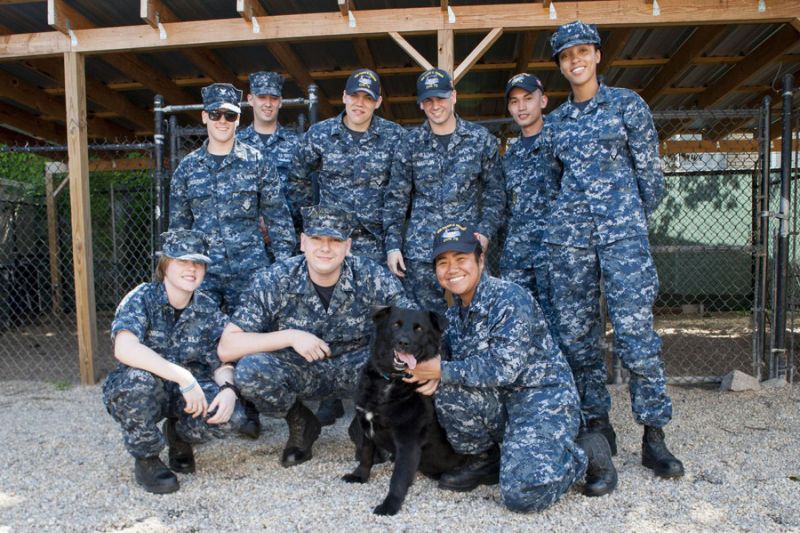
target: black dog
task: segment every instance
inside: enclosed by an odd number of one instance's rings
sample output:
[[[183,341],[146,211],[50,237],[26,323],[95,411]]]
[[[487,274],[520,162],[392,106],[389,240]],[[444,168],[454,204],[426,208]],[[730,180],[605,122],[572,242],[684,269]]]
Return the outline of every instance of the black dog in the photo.
[[[416,393],[416,385],[401,381],[407,368],[414,368],[418,362],[434,358],[440,352],[441,336],[446,323],[444,318],[433,312],[410,310],[392,307],[383,307],[374,309],[375,334],[373,338],[371,356],[363,368],[355,399],[356,415],[350,427],[350,434],[356,444],[356,453],[359,463],[355,470],[341,479],[347,482],[367,483],[376,456],[382,448],[394,456],[394,470],[391,478],[389,492],[382,503],[373,510],[380,515],[394,515],[399,511],[417,471],[435,479],[443,473],[457,468],[464,464],[465,457],[454,452],[436,418],[432,398]]]

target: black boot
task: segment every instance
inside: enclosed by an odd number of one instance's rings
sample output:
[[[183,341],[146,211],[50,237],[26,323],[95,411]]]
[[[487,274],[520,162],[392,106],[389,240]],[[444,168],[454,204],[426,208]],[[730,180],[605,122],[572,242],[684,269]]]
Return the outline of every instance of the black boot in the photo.
[[[467,492],[473,490],[479,485],[493,485],[499,483],[500,461],[500,447],[494,444],[490,449],[480,454],[471,455],[467,463],[454,471],[442,474],[438,484],[439,488],[461,492]]]
[[[655,475],[662,478],[677,478],[684,476],[684,469],[683,465],[669,450],[664,441],[664,431],[660,428],[645,426],[642,444],[642,465],[653,470]]]
[[[576,442],[587,455],[588,461],[584,490],[584,495],[591,497],[603,496],[614,491],[617,485],[618,479],[617,472],[613,463],[610,448],[608,443],[602,434],[594,432],[586,432],[578,436]]]
[[[144,458],[136,458],[134,470],[136,482],[147,491],[156,494],[165,494],[174,492],[179,489],[179,484],[177,478],[174,473],[167,468],[158,456]]]
[[[312,458],[312,445],[320,434],[321,426],[316,416],[301,402],[297,400],[285,417],[289,428],[289,437],[281,458],[281,464],[285,467],[295,466]]]
[[[240,400],[240,401],[245,410],[246,420],[239,430],[239,433],[252,439],[259,439],[261,428],[259,413],[254,404],[246,400]]]
[[[588,431],[602,434],[608,442],[612,456],[617,456],[617,451],[616,434],[610,422],[608,415],[588,421],[587,430]]]
[[[177,421],[174,419],[166,419],[163,425],[162,430],[168,442],[168,463],[171,470],[180,473],[193,473],[195,470],[195,461],[191,444],[181,440],[177,433],[175,425]]]
[[[328,426],[333,425],[336,421],[344,415],[344,410],[342,401],[338,399],[333,399],[321,401],[317,411],[316,416],[322,426]]]

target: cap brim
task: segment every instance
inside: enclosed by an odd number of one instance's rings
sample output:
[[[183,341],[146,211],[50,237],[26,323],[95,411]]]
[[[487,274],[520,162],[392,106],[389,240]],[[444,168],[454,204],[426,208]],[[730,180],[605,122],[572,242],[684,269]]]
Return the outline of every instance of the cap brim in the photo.
[[[451,90],[436,90],[426,91],[417,96],[417,103],[421,103],[426,99],[431,97],[446,98],[450,96],[452,92],[452,88]]]
[[[565,43],[552,53],[552,57],[554,58],[558,56],[560,52],[568,48],[579,45],[584,44],[591,44],[596,46],[600,46],[600,43],[585,39],[581,38],[571,40]]]
[[[231,111],[241,115],[241,108],[238,106],[228,102],[214,102],[204,106],[204,111],[209,112],[223,109]]]
[[[255,96],[267,96],[282,97],[282,92],[275,89],[263,89],[255,91],[251,90],[251,94]]]
[[[348,91],[347,95],[351,95],[358,92],[362,92],[362,93],[366,94],[375,100],[377,100],[378,96],[371,90],[363,88],[358,88],[352,91]]]
[[[166,257],[177,260],[186,260],[190,261],[203,263],[208,264],[212,263],[211,258],[207,256],[202,254],[186,254],[176,257],[168,255],[161,251],[156,252],[156,257]]]
[[[444,243],[433,249],[432,257],[434,261],[440,255],[446,252],[451,252],[470,253],[474,252],[477,241],[473,243],[455,242],[450,242]]]
[[[348,239],[350,235],[350,231],[346,233],[329,228],[310,228],[308,229],[304,229],[303,233],[309,237],[329,237],[343,241]]]
[[[511,91],[515,88],[521,88],[528,92],[528,93],[532,93],[538,90],[540,91],[542,90],[540,87],[536,86],[531,89],[523,84],[514,84],[506,89],[505,94],[505,99],[508,100],[509,95]]]

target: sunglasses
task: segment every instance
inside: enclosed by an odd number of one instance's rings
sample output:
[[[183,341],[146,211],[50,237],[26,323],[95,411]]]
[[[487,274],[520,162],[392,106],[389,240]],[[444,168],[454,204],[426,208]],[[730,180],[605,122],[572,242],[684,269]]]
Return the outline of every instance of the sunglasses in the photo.
[[[209,119],[214,122],[219,121],[223,116],[226,121],[232,123],[239,119],[239,114],[232,111],[223,111],[217,110],[207,112]]]

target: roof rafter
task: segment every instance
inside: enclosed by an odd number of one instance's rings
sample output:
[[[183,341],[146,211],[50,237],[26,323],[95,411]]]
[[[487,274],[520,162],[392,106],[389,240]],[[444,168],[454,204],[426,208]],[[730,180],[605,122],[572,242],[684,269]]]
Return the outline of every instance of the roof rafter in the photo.
[[[612,31],[610,36],[602,46],[602,60],[599,65],[597,71],[599,75],[604,75],[621,53],[634,31],[634,28],[620,28]]]
[[[308,86],[315,83],[308,71],[300,59],[287,43],[283,42],[268,42],[266,46],[272,55],[291,76],[295,82],[304,92],[308,92]],[[333,116],[337,113],[330,105],[327,98],[322,90],[318,88],[319,107],[322,117],[329,117]]]
[[[493,28],[470,53],[458,66],[455,70],[453,77],[454,83],[457,84],[470,69],[488,50],[500,37],[503,32],[503,28]]]
[[[770,66],[776,58],[796,44],[798,37],[798,31],[790,24],[785,24],[742,60],[730,69],[719,79],[713,82],[709,87],[698,99],[698,105],[704,108],[713,106],[721,101],[738,86],[744,83],[752,77]]]
[[[514,70],[514,74],[518,74],[527,71],[529,63],[531,59],[536,38],[536,32],[532,31],[525,31],[520,33],[518,40],[518,49],[517,56],[518,58]]]
[[[723,26],[717,25],[713,26],[703,26],[696,29],[680,46],[670,59],[656,74],[643,90],[641,94],[643,99],[652,104],[674,80],[706,50],[727,28]]]
[[[359,37],[352,40],[360,63],[364,66],[376,72],[378,68],[375,59],[371,52],[367,39]],[[390,120],[394,120],[394,113],[388,101],[389,95],[382,83],[382,95],[383,99],[381,107],[383,111],[383,115]]]
[[[49,122],[36,117],[13,106],[0,102],[0,124],[4,124],[18,131],[23,132],[33,137],[59,144],[64,144],[66,137],[66,131],[65,127],[54,122]]]

